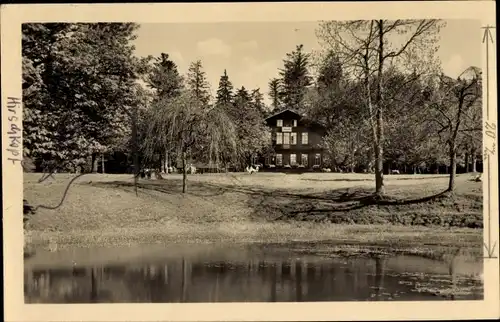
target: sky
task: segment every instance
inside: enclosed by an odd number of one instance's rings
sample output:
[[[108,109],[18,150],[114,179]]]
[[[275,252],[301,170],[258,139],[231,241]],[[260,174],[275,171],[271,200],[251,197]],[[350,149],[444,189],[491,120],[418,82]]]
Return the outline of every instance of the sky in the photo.
[[[230,80],[235,88],[243,86],[248,89],[260,88],[268,103],[268,83],[271,78],[278,76],[278,69],[282,67],[287,52],[293,51],[298,44],[303,44],[306,52],[321,50],[315,32],[318,26],[318,22],[232,22],[230,23],[166,23],[142,24],[137,33],[137,38],[134,42],[136,56],[159,56],[162,52],[167,53],[178,66],[181,74],[186,74],[190,63],[198,59],[201,60],[214,95],[220,78],[226,68]],[[443,70],[449,76],[456,77],[469,66],[481,66],[481,35],[480,22],[473,20],[446,20],[446,26],[440,31],[440,47],[437,53]]]

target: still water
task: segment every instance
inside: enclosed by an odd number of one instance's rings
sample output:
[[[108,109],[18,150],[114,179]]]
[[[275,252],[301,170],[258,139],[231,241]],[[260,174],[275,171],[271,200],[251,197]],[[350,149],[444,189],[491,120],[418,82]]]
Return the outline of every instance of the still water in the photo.
[[[395,301],[460,299],[479,300],[483,298],[483,286],[479,276],[482,271],[482,263],[470,263],[454,260],[447,262],[411,256],[355,257],[346,258],[314,255],[294,249],[272,246],[239,246],[225,247],[190,245],[174,245],[169,247],[155,246],[132,249],[88,249],[47,252],[40,251],[33,257],[25,260],[24,281],[25,303],[119,303],[220,302],[292,302],[315,301],[370,301],[391,300]]]

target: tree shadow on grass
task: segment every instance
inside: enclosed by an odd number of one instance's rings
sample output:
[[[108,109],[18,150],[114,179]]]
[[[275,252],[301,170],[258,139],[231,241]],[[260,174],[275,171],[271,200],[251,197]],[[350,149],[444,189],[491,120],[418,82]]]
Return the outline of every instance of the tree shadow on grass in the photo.
[[[145,192],[150,191],[158,192],[166,194],[179,194],[182,190],[182,180],[176,180],[171,179],[167,180],[157,180],[149,182],[141,182],[137,184],[137,187]],[[223,188],[213,189],[206,189],[208,188],[206,184],[198,182],[188,182],[188,194],[194,195],[200,197],[212,197],[221,195],[228,191]],[[132,192],[126,188],[134,188],[134,182],[118,181],[110,181],[108,182],[101,182],[91,183],[92,186],[104,188],[117,188],[125,191]]]
[[[304,178],[303,178],[299,180],[301,180],[305,181],[324,182],[352,182],[361,181],[365,182],[370,181],[376,181],[372,178],[346,178],[326,179]],[[392,181],[399,180],[397,181],[404,180],[413,180],[411,181],[418,180],[439,179],[448,178],[444,176],[436,176],[414,177],[402,177],[392,176],[394,177],[389,177],[389,180]]]
[[[382,197],[377,196],[373,190],[359,187],[342,188],[318,193],[302,192],[292,192],[282,189],[267,189],[263,187],[248,187],[223,185],[217,184],[205,183],[204,186],[208,189],[222,189],[226,191],[241,193],[250,196],[247,199],[247,205],[254,209],[254,215],[256,219],[260,219],[264,218],[271,221],[287,219],[303,220],[307,217],[320,215],[323,219],[330,215],[336,214],[355,212],[363,208],[374,207],[396,207],[434,202],[444,198],[448,198],[450,194],[446,191],[442,191],[428,196],[417,198],[400,198],[389,195]]]
[[[374,181],[374,179],[351,179],[347,178],[331,179],[312,179],[302,178],[304,179],[299,179],[305,181],[324,182],[349,182],[362,181],[366,182],[367,181]]]
[[[342,188],[318,193],[302,192],[292,192],[282,189],[270,189],[263,187],[254,187],[226,184],[202,182],[188,182],[188,189],[187,194],[205,198],[209,198],[223,195],[227,193],[237,193],[247,196],[241,199],[252,208],[255,218],[271,220],[294,219],[303,220],[307,217],[320,215],[321,218],[336,213],[347,213],[374,206],[378,207],[383,206],[400,206],[431,202],[448,197],[449,193],[445,191],[425,197],[411,199],[394,197],[390,195],[379,197],[375,195],[373,190],[358,187]],[[177,196],[182,190],[182,180],[169,179],[167,180],[159,180],[138,183],[138,188],[144,191],[153,191]],[[116,181],[109,182],[102,182],[92,183],[93,187],[134,188],[134,182]]]
[[[449,177],[447,176],[442,175],[440,176],[431,176],[413,177],[390,177],[389,180],[419,180],[438,179],[446,179]]]
[[[448,196],[446,191],[424,197],[412,199],[402,199],[390,197],[381,198],[377,196],[371,191],[365,189],[361,189],[351,192],[351,189],[337,189],[318,195],[312,195],[302,196],[284,193],[275,193],[268,195],[261,195],[261,197],[252,199],[249,202],[254,209],[256,214],[267,214],[267,220],[283,220],[287,219],[306,220],[316,217],[320,220],[324,220],[336,213],[340,215],[358,211],[363,208],[401,206],[432,202]]]

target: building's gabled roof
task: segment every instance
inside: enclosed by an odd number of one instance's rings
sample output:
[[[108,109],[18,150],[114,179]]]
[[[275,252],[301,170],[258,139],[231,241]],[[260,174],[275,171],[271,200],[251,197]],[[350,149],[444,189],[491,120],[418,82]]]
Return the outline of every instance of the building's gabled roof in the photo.
[[[326,128],[322,123],[318,122],[306,117],[303,117],[301,121],[305,126],[310,127],[314,127],[318,130],[322,131],[322,132],[326,133],[327,129]]]
[[[302,123],[309,126],[313,126],[321,129],[325,131],[326,131],[326,129],[324,125],[319,122],[315,121],[314,120],[291,109],[286,109],[272,115],[265,119],[265,120],[269,125],[269,121],[276,118],[280,115],[284,114],[285,113],[294,114],[298,121],[299,119],[301,123]]]
[[[303,116],[302,115],[291,109],[285,109],[270,116],[265,119],[267,121],[276,117],[282,114],[286,113],[290,113],[295,114],[299,119]]]

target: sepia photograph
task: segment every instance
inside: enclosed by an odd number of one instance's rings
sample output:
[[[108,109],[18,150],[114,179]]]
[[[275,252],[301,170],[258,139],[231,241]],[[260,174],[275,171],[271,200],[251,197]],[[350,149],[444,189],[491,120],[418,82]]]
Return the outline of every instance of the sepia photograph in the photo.
[[[496,166],[496,102],[490,101],[489,90],[496,88],[491,75],[496,45],[496,29],[476,18],[407,18],[408,14],[393,18],[333,19],[145,22],[116,19],[109,21],[24,20],[19,26],[19,95],[2,93],[3,115],[9,118],[3,134],[4,165],[18,167],[23,207],[22,257],[19,269],[24,304],[271,303],[384,302],[469,303],[485,301],[485,262],[493,259],[498,266],[498,229],[491,231],[492,215],[498,224],[498,207],[489,203],[498,184],[490,169]]]

